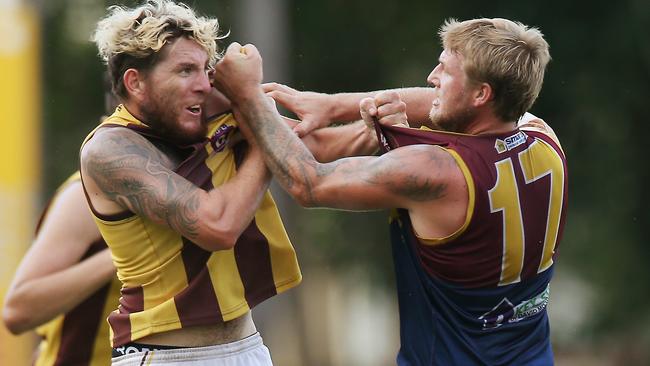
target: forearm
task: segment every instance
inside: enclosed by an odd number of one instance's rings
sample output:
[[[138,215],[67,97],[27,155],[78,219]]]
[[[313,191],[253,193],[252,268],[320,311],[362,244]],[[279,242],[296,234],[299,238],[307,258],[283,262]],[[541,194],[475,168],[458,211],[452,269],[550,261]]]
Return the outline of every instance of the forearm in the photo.
[[[18,334],[38,326],[52,319],[61,314],[68,312],[85,300],[93,293],[106,284],[115,276],[115,272],[109,250],[105,249],[82,261],[61,271],[52,274],[27,281],[13,289],[7,298],[3,315],[8,327],[14,333]]]
[[[358,121],[350,124],[339,126],[319,129],[304,137],[303,141],[319,162],[330,162],[344,157],[374,154],[378,148],[378,143],[375,131],[368,128],[363,121]]]
[[[416,87],[393,89],[399,93],[401,99],[406,103],[406,113],[411,126],[416,127],[423,125],[427,125],[429,120],[429,114],[434,96],[434,88]],[[367,97],[373,97],[381,91],[373,91],[371,92],[343,93],[339,93],[331,95],[329,111],[332,121],[345,122],[351,122],[361,119],[359,105],[361,100]]]
[[[273,106],[266,102],[266,98],[261,89],[256,89],[243,98],[233,103],[233,109],[238,120],[245,121],[253,132],[253,139],[263,152],[264,158],[268,166],[278,183],[293,196],[300,201],[310,200],[312,181],[320,165],[308,149],[282,119]]]
[[[360,120],[361,118],[359,107],[360,101],[365,98],[374,96],[377,92],[354,92],[352,93],[338,93],[330,95],[330,104],[329,113],[332,121],[342,123],[348,123]]]

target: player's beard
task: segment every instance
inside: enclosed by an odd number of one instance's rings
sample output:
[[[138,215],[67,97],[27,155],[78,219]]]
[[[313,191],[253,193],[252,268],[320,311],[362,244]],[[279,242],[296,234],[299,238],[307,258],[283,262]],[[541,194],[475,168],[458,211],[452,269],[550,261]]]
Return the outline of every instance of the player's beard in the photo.
[[[183,129],[180,121],[179,112],[175,110],[176,106],[172,98],[160,97],[153,95],[146,99],[141,106],[141,111],[145,120],[144,122],[154,129],[162,136],[169,140],[182,145],[187,144],[191,144],[201,140],[205,135],[205,124],[201,123],[201,130],[197,131],[191,131]]]
[[[458,133],[465,133],[468,127],[476,117],[476,110],[469,108],[462,108],[449,113],[443,114],[439,113],[435,114],[433,108],[430,112],[429,117],[434,127],[439,130]]]

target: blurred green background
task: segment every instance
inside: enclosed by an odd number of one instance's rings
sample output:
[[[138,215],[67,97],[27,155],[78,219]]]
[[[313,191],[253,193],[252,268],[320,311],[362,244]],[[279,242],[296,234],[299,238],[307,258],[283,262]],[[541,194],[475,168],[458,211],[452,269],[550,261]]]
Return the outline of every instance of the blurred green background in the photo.
[[[205,14],[218,16],[224,30],[232,32],[223,45],[232,41],[256,43],[265,59],[265,81],[280,81],[301,89],[327,92],[371,90],[407,86],[423,86],[441,51],[436,32],[446,18],[504,17],[540,28],[550,45],[552,58],[541,95],[531,111],[552,125],[563,144],[569,163],[569,212],[550,304],[554,344],[558,365],[650,365],[650,243],[648,235],[649,169],[643,157],[646,145],[650,91],[650,4],[647,0],[597,1],[485,1],[294,0],[198,1],[186,2]],[[277,192],[286,223],[301,260],[305,281],[301,288],[261,306],[255,317],[278,365],[392,365],[398,345],[394,287],[385,213],[353,213],[301,209]],[[34,1],[40,12],[42,38],[42,144],[43,148],[42,197],[47,197],[78,166],[78,146],[103,112],[102,69],[95,47],[88,39],[97,21],[112,2],[88,0]]]

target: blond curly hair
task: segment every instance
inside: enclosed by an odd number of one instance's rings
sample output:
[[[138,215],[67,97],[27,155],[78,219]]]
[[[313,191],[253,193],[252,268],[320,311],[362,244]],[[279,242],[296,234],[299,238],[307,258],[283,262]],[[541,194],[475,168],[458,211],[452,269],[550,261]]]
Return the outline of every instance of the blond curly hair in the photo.
[[[488,19],[482,18],[460,22],[454,19],[447,20],[441,28],[439,33],[444,49],[462,54],[464,71],[472,82],[487,82],[492,88],[495,94],[493,103],[495,114],[505,121],[515,121],[529,110],[538,96],[542,86],[546,66],[551,59],[548,44],[539,30],[521,23],[499,18]]]
[[[187,37],[193,40],[203,48],[209,57],[209,63],[212,67],[221,56],[216,41],[226,37],[219,34],[219,24],[217,18],[208,18],[196,15],[193,9],[184,4],[166,0],[149,0],[137,8],[128,8],[120,6],[112,6],[108,8],[108,14],[98,22],[97,27],[91,39],[97,45],[100,57],[107,65],[114,93],[122,97],[128,97],[122,81],[122,76],[127,69],[132,68],[143,70],[149,69],[155,65],[159,58],[159,51],[169,42],[179,37]]]

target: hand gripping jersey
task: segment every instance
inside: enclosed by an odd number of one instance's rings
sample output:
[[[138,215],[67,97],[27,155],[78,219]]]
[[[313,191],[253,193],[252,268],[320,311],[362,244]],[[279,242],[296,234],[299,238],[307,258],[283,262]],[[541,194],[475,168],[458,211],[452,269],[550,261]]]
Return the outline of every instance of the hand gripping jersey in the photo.
[[[123,283],[119,308],[108,317],[112,332],[112,346],[117,347],[151,334],[182,328],[231,320],[243,315],[259,303],[300,283],[301,275],[294,250],[288,238],[270,193],[266,192],[252,222],[241,235],[233,249],[211,252],[204,250],[168,227],[159,225],[129,212],[109,217],[93,212],[98,226],[112,253],[119,278]],[[207,190],[224,183],[236,174],[237,151],[229,147],[228,141],[238,127],[231,113],[226,113],[211,120],[205,140],[185,148],[189,150],[187,157],[174,171],[197,186]],[[128,128],[151,140],[160,139],[149,127],[139,121],[121,106],[97,128]],[[94,131],[85,140],[92,138]]]
[[[121,284],[116,275],[111,281],[91,295],[70,311],[55,318],[35,330],[42,337],[38,351],[38,356],[34,364],[36,366],[63,366],[67,365],[108,366],[111,362],[111,349],[109,339],[109,328],[106,318],[118,303]],[[72,183],[80,179],[78,171],[61,185],[42,214],[41,221],[46,217],[48,208],[57,198],[59,194]],[[105,242],[101,239],[91,245],[83,256],[82,260],[106,248]]]
[[[376,126],[383,152],[402,146],[417,144],[436,145],[452,154],[463,173],[468,185],[469,202],[465,224],[449,237],[432,239],[419,237],[412,227],[408,211],[399,208],[391,218],[391,235],[399,301],[401,347],[397,360],[399,365],[553,365],[546,306],[549,299],[549,286],[564,225],[567,205],[567,171],[564,153],[550,137],[542,133],[517,130],[506,134],[484,135],[468,135],[420,129]]]

